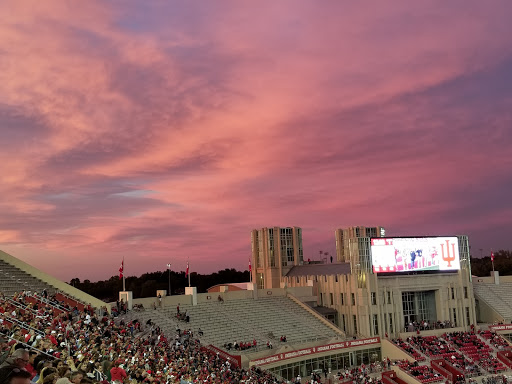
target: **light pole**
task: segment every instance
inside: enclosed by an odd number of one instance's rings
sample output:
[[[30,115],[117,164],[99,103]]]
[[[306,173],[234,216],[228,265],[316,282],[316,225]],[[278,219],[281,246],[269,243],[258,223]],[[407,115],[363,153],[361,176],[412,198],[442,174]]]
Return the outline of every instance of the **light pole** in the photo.
[[[167,265],[168,270],[168,274],[169,290],[168,294],[170,297],[171,293],[171,265],[169,262]]]

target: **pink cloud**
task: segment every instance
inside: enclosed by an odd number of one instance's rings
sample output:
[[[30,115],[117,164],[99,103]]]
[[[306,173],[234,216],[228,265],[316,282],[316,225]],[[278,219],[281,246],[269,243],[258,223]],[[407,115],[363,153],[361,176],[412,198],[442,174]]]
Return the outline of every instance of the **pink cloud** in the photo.
[[[502,227],[507,219],[502,213],[512,208],[499,192],[512,189],[509,157],[512,84],[506,77],[512,65],[509,3],[494,6],[478,2],[460,4],[396,2],[393,6],[374,4],[372,9],[339,3],[320,8],[306,1],[259,5],[153,4],[141,12],[137,3],[128,3],[121,9],[105,3],[90,1],[79,12],[63,3],[9,3],[0,18],[0,79],[3,91],[0,99],[0,139],[4,143],[0,158],[1,248],[48,271],[69,260],[56,274],[62,277],[103,278],[115,274],[121,257],[126,256],[134,272],[163,269],[170,258],[183,269],[188,256],[202,273],[226,267],[246,268],[250,245],[249,230],[260,226],[302,225],[306,255],[316,256],[320,248],[334,253],[334,228],[352,225],[385,225],[392,234],[470,233],[480,246],[512,247],[508,242],[483,235],[485,225]],[[472,211],[481,227],[468,217]],[[492,191],[481,185],[497,185]]]

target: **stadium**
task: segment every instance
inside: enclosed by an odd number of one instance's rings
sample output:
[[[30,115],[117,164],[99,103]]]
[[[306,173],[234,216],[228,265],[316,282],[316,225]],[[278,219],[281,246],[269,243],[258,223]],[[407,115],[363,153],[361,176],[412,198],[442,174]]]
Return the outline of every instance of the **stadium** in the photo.
[[[129,291],[119,292],[118,302],[105,303],[5,253],[0,251],[0,314],[3,362],[0,368],[1,381],[8,383],[14,377],[27,380],[22,371],[27,370],[38,383],[72,382],[76,384],[111,381],[165,383],[278,383],[297,382],[346,383],[384,383],[507,382],[512,366],[511,338],[512,334],[512,279],[494,272],[488,277],[472,277],[468,236],[406,237],[387,237],[383,227],[354,227],[335,230],[336,254],[315,260],[304,259],[302,247],[302,229],[297,227],[274,227],[252,230],[251,281],[244,284],[221,284],[204,293],[198,293],[196,287],[186,287],[184,295],[168,296],[166,291],[157,291],[153,297],[133,299]],[[14,375],[11,367],[21,368]]]

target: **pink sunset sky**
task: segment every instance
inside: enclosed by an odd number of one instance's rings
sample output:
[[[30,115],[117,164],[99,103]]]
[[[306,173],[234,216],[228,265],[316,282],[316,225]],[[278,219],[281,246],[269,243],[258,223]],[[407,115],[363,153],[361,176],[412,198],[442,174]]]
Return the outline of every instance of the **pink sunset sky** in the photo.
[[[267,226],[302,226],[305,258],[318,258],[319,250],[335,253],[334,229],[355,225],[383,225],[389,235],[469,235],[473,256],[488,255],[492,249],[512,249],[512,3],[508,1],[401,1],[364,3],[344,1],[133,1],[11,1],[3,1],[0,16],[0,249],[66,281],[74,277],[96,280],[116,275],[123,256],[128,276],[165,269],[170,261],[174,270],[184,270],[189,257],[191,271],[207,273],[226,268],[247,269],[251,249],[250,230]]]

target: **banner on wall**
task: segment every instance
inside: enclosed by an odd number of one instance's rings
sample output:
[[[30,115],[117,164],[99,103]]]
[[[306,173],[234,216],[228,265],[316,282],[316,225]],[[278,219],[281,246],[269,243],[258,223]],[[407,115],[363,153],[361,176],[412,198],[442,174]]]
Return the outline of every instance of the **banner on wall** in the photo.
[[[266,357],[266,358],[250,361],[250,365],[257,365],[259,366],[277,362],[298,357],[321,353],[329,351],[376,344],[380,344],[380,340],[379,336],[374,338],[360,339],[329,344],[322,346],[308,348],[287,352]]]

